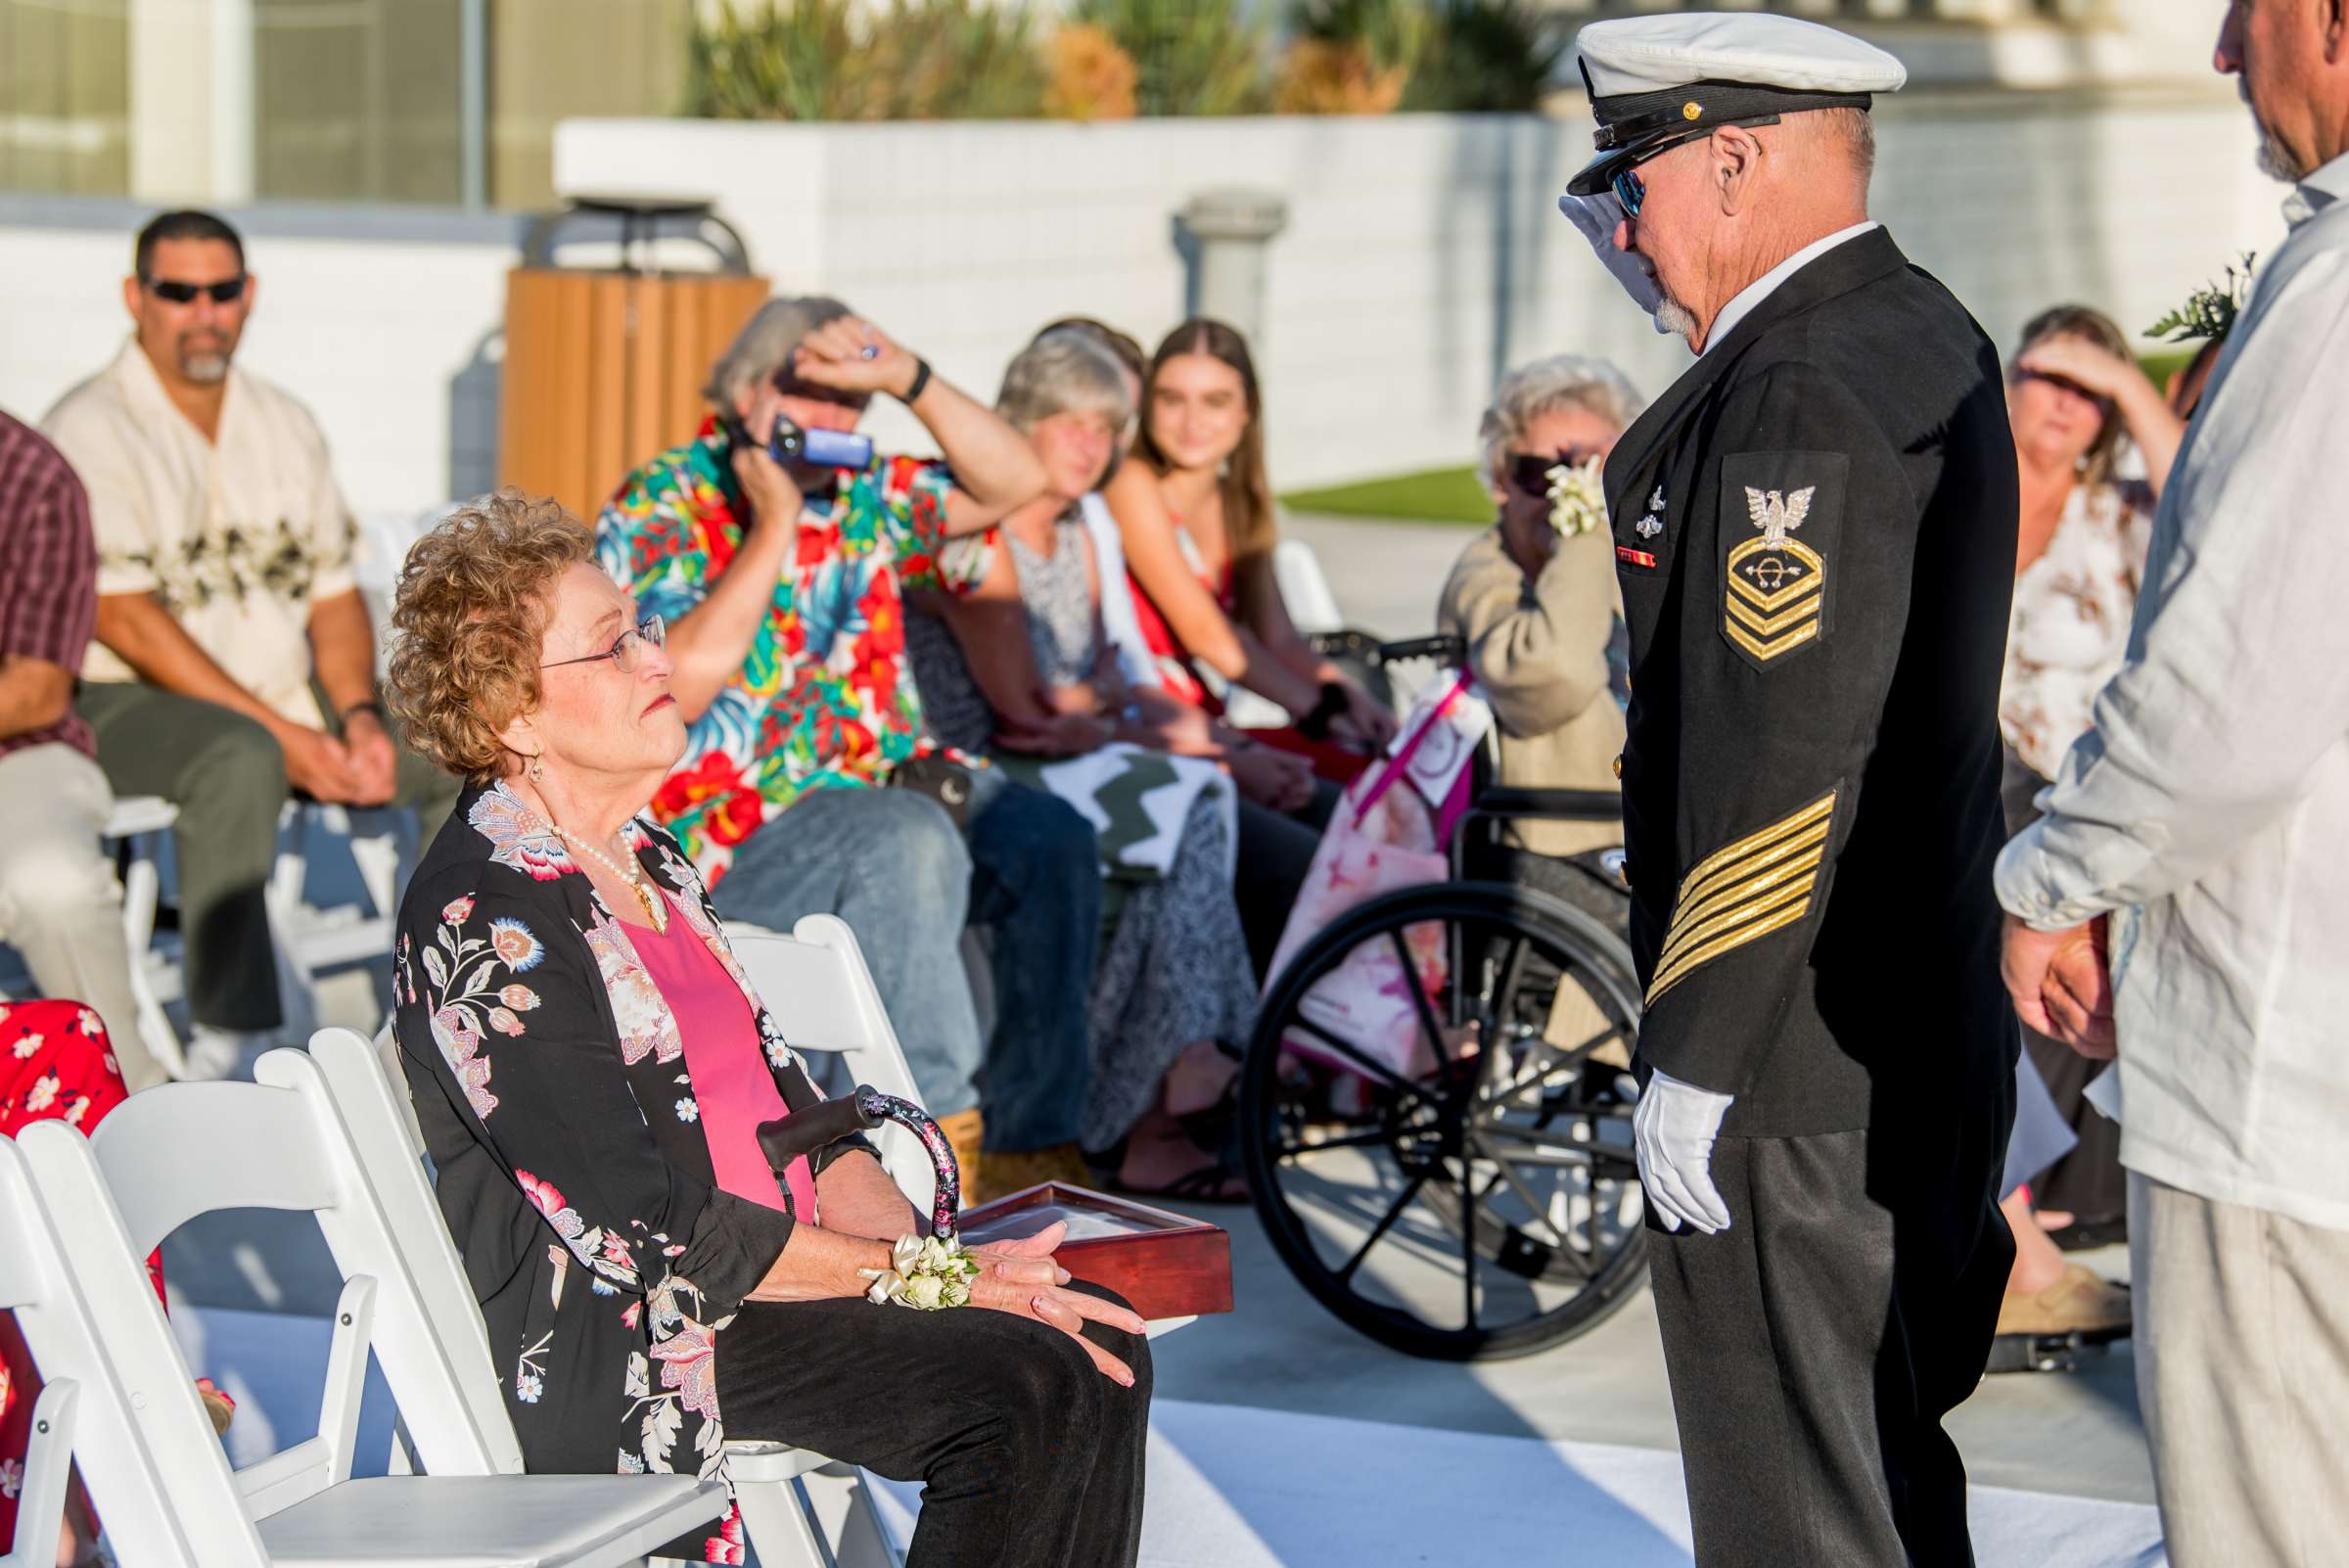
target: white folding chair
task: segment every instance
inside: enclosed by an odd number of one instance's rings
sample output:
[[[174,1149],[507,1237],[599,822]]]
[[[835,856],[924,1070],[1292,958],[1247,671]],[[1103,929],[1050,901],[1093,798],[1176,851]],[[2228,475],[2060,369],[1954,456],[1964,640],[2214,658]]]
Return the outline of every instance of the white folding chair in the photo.
[[[22,1474],[16,1478],[18,1508],[13,1538],[0,1561],[0,1568],[50,1568],[56,1559],[73,1450],[82,1439],[80,1383],[58,1370],[69,1363],[94,1361],[95,1354],[85,1342],[77,1355],[72,1343],[90,1339],[89,1323],[64,1261],[54,1227],[34,1189],[24,1157],[10,1139],[0,1138],[0,1308],[13,1312],[46,1381],[34,1404],[28,1446]]]
[[[152,950],[161,883],[154,844],[155,837],[171,829],[176,821],[178,807],[158,797],[117,798],[103,831],[106,839],[124,844],[125,857],[121,875],[124,935],[130,960],[130,986],[139,1012],[135,1023],[140,1038],[154,1058],[175,1079],[186,1076],[183,1046],[164,1010],[162,996],[156,983],[160,956]]]
[[[386,1183],[345,1126],[319,1061],[283,1048],[258,1059],[254,1082],[166,1084],[117,1106],[90,1140],[60,1121],[35,1124],[18,1139],[59,1237],[92,1333],[42,1368],[81,1383],[84,1425],[104,1411],[109,1442],[81,1449],[84,1479],[120,1560],[144,1568],[315,1568],[364,1564],[368,1568],[620,1568],[725,1511],[722,1487],[688,1476],[524,1476],[509,1425],[502,1447],[463,1415],[490,1370],[484,1334],[452,1249],[420,1256],[397,1235],[439,1220],[420,1175],[396,1150],[387,1169],[409,1177]],[[139,1261],[166,1235],[196,1215],[234,1207],[311,1213],[343,1275],[316,1436],[241,1471],[231,1470]],[[425,1474],[350,1479],[361,1392],[370,1351],[384,1371]],[[364,1038],[341,1032],[373,1071]]]

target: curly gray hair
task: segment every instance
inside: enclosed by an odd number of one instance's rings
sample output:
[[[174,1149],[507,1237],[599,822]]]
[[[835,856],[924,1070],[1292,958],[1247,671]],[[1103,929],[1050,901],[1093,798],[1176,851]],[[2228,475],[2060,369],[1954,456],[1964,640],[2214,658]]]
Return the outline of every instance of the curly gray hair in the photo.
[[[773,379],[789,362],[795,349],[808,333],[829,322],[850,314],[850,307],[835,298],[813,296],[773,298],[760,306],[714,365],[703,395],[721,408],[732,410],[736,393]]]
[[[1503,376],[1480,421],[1481,470],[1488,483],[1497,485],[1503,482],[1503,456],[1512,443],[1522,438],[1529,426],[1543,414],[1578,406],[1624,429],[1637,416],[1643,401],[1626,375],[1610,362],[1589,355],[1560,354],[1515,367]]]

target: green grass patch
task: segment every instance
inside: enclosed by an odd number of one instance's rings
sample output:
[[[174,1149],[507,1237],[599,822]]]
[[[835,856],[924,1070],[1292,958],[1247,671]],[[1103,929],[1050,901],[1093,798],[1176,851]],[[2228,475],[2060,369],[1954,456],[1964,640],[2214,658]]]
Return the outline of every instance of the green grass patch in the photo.
[[[1338,515],[1473,524],[1489,524],[1496,514],[1492,498],[1471,466],[1464,465],[1285,493],[1280,500],[1291,510]]]

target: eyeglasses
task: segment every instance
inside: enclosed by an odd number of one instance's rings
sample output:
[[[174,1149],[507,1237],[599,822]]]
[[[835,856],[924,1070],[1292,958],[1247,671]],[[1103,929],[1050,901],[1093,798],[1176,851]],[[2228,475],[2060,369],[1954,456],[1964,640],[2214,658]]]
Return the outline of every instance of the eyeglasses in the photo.
[[[1611,183],[1613,193],[1628,217],[1637,218],[1644,200],[1644,183],[1632,167],[1627,166],[1614,174]]]
[[[1523,494],[1530,496],[1547,496],[1550,486],[1549,472],[1561,466],[1577,470],[1598,454],[1569,447],[1554,454],[1512,452],[1506,458],[1506,474],[1510,484]]]
[[[632,673],[640,667],[646,647],[664,647],[666,642],[666,625],[662,616],[652,615],[644,618],[632,628],[622,631],[611,646],[602,652],[577,658],[544,663],[539,667],[543,669],[609,659],[622,673]]]
[[[149,279],[143,280],[145,287],[161,299],[176,304],[190,304],[201,296],[207,296],[216,304],[232,303],[244,296],[249,280],[245,275],[207,284],[199,284],[180,281]]]

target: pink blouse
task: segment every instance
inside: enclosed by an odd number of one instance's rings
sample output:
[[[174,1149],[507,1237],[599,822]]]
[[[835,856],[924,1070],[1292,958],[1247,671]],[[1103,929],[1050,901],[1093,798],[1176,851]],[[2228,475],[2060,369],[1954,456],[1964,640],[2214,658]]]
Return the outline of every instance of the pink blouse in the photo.
[[[766,1065],[754,1015],[740,988],[670,900],[671,916],[666,934],[631,926],[630,942],[677,1022],[701,1125],[719,1188],[771,1209],[784,1209],[782,1193],[755,1134],[760,1124],[790,1114]],[[817,1222],[814,1180],[808,1159],[801,1157],[786,1172],[792,1215],[807,1222]]]

